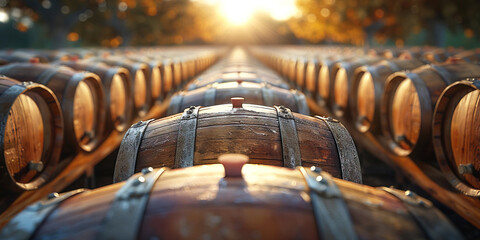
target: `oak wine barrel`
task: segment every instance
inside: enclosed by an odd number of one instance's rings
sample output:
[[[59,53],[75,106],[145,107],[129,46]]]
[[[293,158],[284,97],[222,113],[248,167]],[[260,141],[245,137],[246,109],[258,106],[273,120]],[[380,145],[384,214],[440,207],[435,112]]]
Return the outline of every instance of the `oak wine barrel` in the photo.
[[[344,57],[336,55],[333,55],[320,60],[319,61],[319,70],[317,79],[318,83],[316,84],[317,88],[317,96],[316,101],[319,106],[326,108],[330,107],[330,96],[333,91],[333,83],[335,75],[334,76],[333,68],[335,64],[343,60],[348,60],[353,57]],[[309,83],[306,84],[309,85]]]
[[[307,60],[305,68],[305,77],[304,75],[305,81],[305,85],[304,92],[307,97],[311,97],[314,99],[316,99],[318,87],[318,75],[320,66],[318,57],[312,57]]]
[[[203,74],[199,76],[190,84],[187,87],[188,90],[192,90],[207,86],[214,83],[236,82],[240,79],[242,82],[265,83],[277,87],[286,89],[290,89],[287,83],[278,76],[266,74],[261,73],[257,71],[232,71],[224,70],[226,71],[217,72],[213,73]]]
[[[248,104],[254,104],[268,106],[281,105],[286,107],[295,112],[300,113],[305,115],[309,115],[309,109],[304,94],[295,90],[288,90],[271,86],[267,84],[262,84],[250,82],[236,81],[238,82],[215,83],[202,88],[197,89],[186,92],[179,92],[172,96],[170,104],[167,112],[167,116],[181,112],[190,106],[210,106],[230,103],[230,99],[233,97],[242,97],[246,100]]]
[[[184,113],[156,120],[137,123],[128,130],[121,144],[117,158],[114,175],[114,181],[118,182],[147,166],[179,168],[195,165],[216,163],[219,155],[232,152],[250,155],[251,163],[282,166],[292,168],[296,166],[320,166],[335,176],[352,181],[361,182],[360,168],[356,148],[350,135],[340,122],[330,118],[312,117],[291,112],[287,107],[269,107],[257,105],[243,104],[243,98],[232,98],[232,104],[227,104],[208,107],[192,107],[185,109]]]
[[[105,139],[106,102],[104,89],[98,76],[92,73],[86,72],[77,72],[70,68],[63,66],[55,66],[43,64],[15,63],[0,67],[0,73],[21,81],[29,81],[39,83],[45,85],[53,91],[60,102],[65,126],[65,138],[62,154],[64,156],[77,153],[79,151],[91,152]]]
[[[480,80],[464,80],[452,84],[445,89],[439,97],[434,111],[433,132],[433,142],[437,160],[440,167],[446,177],[453,186],[467,195],[476,197],[480,196],[480,129]]]
[[[385,82],[389,76],[395,72],[414,69],[423,65],[423,62],[416,59],[394,59],[390,60],[385,60],[373,65],[359,67],[355,72],[349,97],[351,109],[351,118],[355,125],[356,129],[363,133],[370,132],[377,134],[381,133],[380,122],[380,102],[384,87]]]
[[[0,52],[0,59],[4,61],[5,62],[0,65],[4,65],[10,63],[29,63],[27,62],[34,63],[39,63],[39,62],[43,63],[47,63],[48,61],[47,59],[37,55],[31,52],[19,51],[2,51],[4,52]]]
[[[163,99],[164,95],[163,94],[163,86],[162,71],[163,69],[161,61],[155,60],[144,56],[132,55],[126,55],[129,59],[135,62],[143,63],[147,65],[148,75],[150,85],[147,87],[150,89],[151,93],[152,104]]]
[[[150,109],[152,101],[151,90],[149,88],[151,85],[149,78],[148,71],[148,66],[143,63],[134,62],[127,59],[121,58],[122,59],[114,58],[93,58],[88,61],[97,62],[101,62],[113,67],[121,67],[125,68],[129,71],[131,78],[131,93],[133,97],[134,103],[134,112],[138,117],[142,117],[146,115]]]
[[[384,59],[385,58],[373,57],[362,57],[344,61],[340,61],[333,66],[332,71],[333,76],[332,89],[333,90],[330,94],[330,108],[337,117],[341,117],[346,119],[350,119],[350,105],[349,96],[352,86],[355,70],[361,66],[374,64]]]
[[[450,63],[431,65],[426,65],[408,72],[397,72],[388,77],[381,103],[381,122],[382,132],[386,142],[387,147],[394,153],[400,156],[408,156],[414,159],[420,159],[429,161],[434,159],[433,147],[431,138],[432,134],[432,128],[433,110],[440,94],[451,83],[468,78],[475,77],[480,77],[480,65],[476,65],[463,62]]]
[[[51,195],[50,199],[35,203],[13,218],[0,234],[1,238],[6,240],[47,239],[126,239],[257,239],[325,239],[342,240],[365,239],[463,239],[463,237],[447,218],[427,200],[410,191],[405,192],[391,188],[376,188],[336,179],[326,172],[317,167],[290,169],[271,166],[249,164],[243,165],[249,158],[236,154],[227,154],[218,159],[225,165],[216,164],[192,167],[187,169],[147,168],[123,182],[89,191],[81,189],[61,194]]]
[[[437,48],[439,49],[428,50],[430,51],[425,51],[422,56],[423,60],[430,63],[436,64],[443,63],[450,57],[461,52],[459,49],[449,48]]]
[[[307,57],[299,57],[297,60],[296,64],[295,75],[295,81],[297,88],[297,89],[302,90],[305,88],[305,81],[307,64],[308,62]]]
[[[452,61],[450,60],[454,59],[454,61],[460,59],[470,63],[476,64],[480,64],[480,49],[474,49],[476,50],[471,50],[459,52],[460,53],[453,55],[455,56],[449,57],[452,59],[447,59],[447,62]]]
[[[37,189],[54,177],[61,152],[64,132],[63,120],[59,102],[53,92],[43,85],[27,82],[22,83],[4,76],[0,76],[0,165],[0,191],[14,191],[18,192]]]
[[[105,89],[107,109],[106,122],[105,126],[108,133],[112,130],[119,132],[124,132],[131,124],[133,116],[133,99],[131,91],[131,84],[130,75],[127,69],[120,67],[111,67],[102,63],[96,63],[85,61],[62,61],[57,64],[67,66],[78,71],[86,71],[94,73],[99,76]]]

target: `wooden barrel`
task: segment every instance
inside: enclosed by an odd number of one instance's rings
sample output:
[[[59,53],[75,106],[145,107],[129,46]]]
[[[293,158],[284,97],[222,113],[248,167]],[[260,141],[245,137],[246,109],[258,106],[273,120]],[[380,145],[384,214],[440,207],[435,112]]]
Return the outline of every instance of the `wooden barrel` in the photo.
[[[243,82],[264,83],[280,88],[289,89],[289,85],[278,76],[262,74],[255,71],[223,71],[219,73],[218,72],[207,74],[202,74],[187,87],[188,90],[192,90],[207,86],[214,83],[237,82],[239,79]]]
[[[304,94],[295,90],[288,90],[264,84],[238,81],[239,82],[219,83],[215,83],[205,87],[186,92],[180,92],[175,94],[172,98],[167,112],[167,116],[181,112],[190,106],[210,106],[230,103],[230,99],[233,97],[243,97],[248,104],[255,104],[273,107],[275,105],[284,106],[290,109],[294,112],[300,113],[305,115],[309,115],[309,109]]]
[[[433,110],[437,100],[442,91],[450,84],[457,81],[472,77],[480,77],[480,66],[468,63],[460,62],[456,63],[432,65],[426,65],[409,72],[398,72],[393,74],[387,79],[383,96],[381,102],[381,123],[382,131],[387,146],[394,153],[400,156],[408,156],[414,159],[434,159],[433,147],[431,138],[432,134],[432,126]]]
[[[320,60],[319,65],[318,80],[317,87],[318,85],[316,103],[321,107],[327,108],[330,107],[330,96],[333,91],[333,81],[334,77],[333,68],[336,63],[345,60],[351,59],[351,57],[343,57],[336,55],[330,56]]]
[[[302,90],[300,89],[304,89],[305,85],[306,68],[307,62],[307,58],[305,57],[299,57],[296,62],[295,79],[294,77],[297,87],[297,89]]]
[[[29,81],[39,83],[47,86],[54,92],[61,105],[65,127],[65,139],[63,147],[62,155],[69,155],[81,151],[89,152],[94,150],[103,140],[105,136],[106,101],[105,96],[105,92],[100,79],[97,75],[87,72],[77,72],[70,68],[63,66],[56,66],[41,64],[17,63],[0,67],[0,73],[13,78],[23,81]]]
[[[350,93],[355,71],[358,68],[365,65],[370,65],[378,62],[384,59],[383,58],[373,57],[361,57],[359,58],[355,58],[351,60],[345,61],[341,61],[335,64],[332,69],[333,76],[333,80],[332,84],[333,90],[330,95],[330,108],[336,116],[346,119],[350,119],[350,110],[349,93]]]
[[[0,151],[0,176],[1,185],[0,190],[23,191],[36,189],[49,181],[54,175],[61,153],[63,138],[63,119],[59,103],[53,92],[45,86],[29,82],[22,83],[12,79],[1,76],[0,81]]]
[[[394,59],[392,60],[386,60],[382,61],[377,64],[368,66],[362,66],[355,71],[350,94],[351,118],[353,120],[356,127],[361,133],[370,132],[376,134],[380,133],[380,102],[385,82],[389,76],[395,72],[414,69],[423,65],[422,61],[415,59]]]
[[[448,58],[455,55],[456,54],[462,52],[458,49],[450,48],[438,48],[440,49],[435,49],[423,52],[422,58],[427,62],[435,64],[441,63],[445,62]]]
[[[182,64],[181,59],[177,57],[173,57],[172,60],[172,65],[173,81],[173,85],[175,89],[179,89],[182,86],[184,77],[182,74]]]
[[[331,239],[335,240],[356,239],[464,239],[460,233],[446,217],[427,200],[410,191],[402,191],[391,188],[376,188],[336,179],[319,168],[304,168],[290,169],[263,165],[243,164],[248,158],[233,153],[219,159],[224,165],[217,164],[193,167],[188,169],[148,168],[133,176],[128,181],[88,191],[80,189],[62,194],[51,195],[50,199],[35,203],[13,218],[0,234],[4,240],[44,239],[179,239]]]
[[[150,84],[148,87],[150,89],[152,102],[153,105],[158,101],[162,100],[163,96],[163,92],[162,85],[163,87],[162,76],[162,62],[142,56],[134,55],[127,55],[128,58],[135,62],[143,63],[147,65],[148,66],[147,71],[148,69],[148,76]]]
[[[7,63],[21,63],[19,62],[28,63],[26,62],[35,63],[41,62],[43,63],[47,63],[48,61],[47,59],[30,52],[18,51],[2,51],[4,52],[0,52],[0,59],[4,60],[6,62],[3,65]]]
[[[99,62],[104,63],[110,66],[116,67],[116,66],[125,68],[129,71],[132,81],[130,85],[132,86],[131,91],[132,96],[134,101],[134,112],[140,117],[145,116],[148,112],[151,106],[152,101],[151,92],[149,88],[151,84],[149,80],[148,69],[147,65],[143,63],[133,62],[127,59],[109,58],[93,58],[88,60],[94,62]]]
[[[318,76],[320,67],[319,62],[319,58],[317,57],[313,57],[308,59],[305,67],[305,86],[304,93],[309,97],[311,97],[315,99],[317,97],[318,85]]]
[[[433,143],[438,163],[444,174],[452,185],[467,195],[476,197],[480,197],[480,149],[479,145],[480,139],[480,114],[479,110],[480,94],[480,80],[464,80],[452,84],[445,89],[439,97],[434,111],[433,132]]]
[[[107,132],[114,130],[118,132],[124,132],[130,125],[134,116],[132,116],[133,104],[130,75],[127,69],[120,67],[110,67],[102,63],[96,63],[84,61],[62,61],[57,63],[66,66],[78,71],[88,71],[94,73],[99,76],[105,89],[107,108],[106,123],[105,125]]]
[[[470,63],[476,64],[480,64],[480,49],[477,49],[473,50],[463,51],[459,53],[454,55],[455,56],[449,57],[455,59],[454,61],[458,59],[460,59]],[[449,61],[448,59],[447,62]]]
[[[295,113],[284,107],[269,107],[257,105],[242,104],[243,98],[232,98],[233,104],[227,104],[210,107],[195,107],[187,108],[183,114],[178,114],[165,118],[147,122],[141,122],[131,127],[122,142],[117,159],[114,176],[115,181],[120,181],[147,166],[158,167],[163,166],[175,168],[203,164],[215,163],[217,158],[220,154],[232,152],[250,155],[252,163],[276,165],[288,167],[303,166],[320,166],[335,176],[354,181],[361,182],[361,177],[356,150],[350,135],[344,127],[337,121],[332,119],[311,117]]]
[[[162,63],[162,67],[161,70],[163,83],[162,88],[164,92],[163,92],[165,96],[173,91],[174,91],[173,84],[174,79],[173,74],[173,70],[172,63],[171,59],[167,58],[163,58],[161,59]]]

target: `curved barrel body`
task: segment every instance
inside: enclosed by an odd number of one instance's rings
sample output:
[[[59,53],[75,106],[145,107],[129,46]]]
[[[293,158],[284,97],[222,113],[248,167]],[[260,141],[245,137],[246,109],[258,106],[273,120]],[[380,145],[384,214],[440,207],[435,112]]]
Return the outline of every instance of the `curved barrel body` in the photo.
[[[101,81],[97,75],[87,72],[77,72],[68,67],[60,66],[61,67],[42,64],[17,63],[0,67],[0,73],[13,78],[23,81],[29,81],[39,83],[47,86],[53,91],[61,104],[65,128],[65,138],[64,147],[62,155],[74,154],[79,151],[91,152],[104,140],[105,132],[106,102],[104,90]]]
[[[480,66],[468,63],[459,62],[457,63],[430,65],[426,65],[409,72],[398,72],[391,75],[386,82],[383,98],[381,102],[381,120],[382,132],[391,151],[400,156],[407,156],[417,159],[433,159],[434,156],[431,138],[432,130],[433,109],[441,92],[451,83],[468,78],[475,77],[480,77]]]
[[[296,166],[320,166],[335,176],[354,181],[361,182],[361,177],[357,154],[354,143],[346,129],[338,121],[328,118],[316,118],[294,113],[283,107],[267,107],[258,105],[242,104],[238,105],[234,101],[234,105],[228,104],[209,107],[193,107],[186,109],[184,113],[148,122],[141,122],[131,127],[124,138],[120,147],[114,174],[115,181],[120,181],[147,166],[158,167],[170,167],[175,168],[214,163],[219,155],[232,152],[250,155],[251,163],[283,166],[292,168]]]
[[[106,126],[107,130],[115,130],[119,132],[125,131],[130,125],[132,120],[133,104],[131,89],[131,84],[130,75],[127,69],[120,67],[110,67],[101,63],[96,63],[81,61],[63,61],[58,63],[59,64],[70,67],[78,71],[88,71],[94,73],[100,77],[105,91],[107,103],[107,109]]]
[[[374,188],[332,178],[329,174],[316,168],[309,169],[301,167],[294,169],[248,164],[244,166],[239,177],[228,176],[229,167],[215,164],[184,169],[147,169],[124,182],[90,191],[76,190],[32,205],[15,217],[0,233],[0,237],[5,240],[44,239],[126,239],[196,239],[200,237],[212,239],[349,239],[462,239],[462,235],[452,225],[430,202],[409,191],[405,192],[389,188]],[[22,225],[23,221],[28,221],[29,225]]]
[[[309,111],[305,97],[302,93],[295,90],[288,90],[271,86],[267,84],[263,84],[238,81],[240,82],[217,83],[201,88],[185,92],[179,92],[172,97],[168,110],[167,115],[170,115],[182,112],[186,108],[192,106],[209,106],[230,103],[230,99],[233,97],[242,97],[246,99],[247,103],[268,106],[281,105],[290,109],[294,112],[300,113],[305,115],[309,115]]]
[[[131,93],[133,97],[134,103],[134,112],[140,117],[145,116],[148,112],[151,106],[152,100],[151,89],[149,89],[151,83],[149,77],[148,69],[147,65],[143,63],[133,62],[126,59],[110,58],[93,58],[88,61],[101,62],[106,64],[110,66],[117,66],[126,68],[129,72],[131,77]]]
[[[416,59],[396,59],[392,60],[386,60],[374,65],[368,66],[362,66],[355,71],[349,99],[351,108],[351,118],[359,132],[371,132],[375,134],[380,134],[380,102],[384,87],[385,82],[390,75],[396,72],[413,69],[422,66],[424,63]]]
[[[4,77],[0,77],[0,172],[1,190],[19,191],[23,191],[36,189],[49,181],[54,176],[61,152],[63,139],[63,120],[60,106],[53,92],[43,85],[27,82],[23,83]]]
[[[361,58],[356,58],[349,61],[341,61],[335,64],[332,69],[333,76],[332,89],[333,90],[330,94],[330,108],[336,116],[348,119],[350,118],[350,112],[349,93],[350,93],[354,76],[355,70],[360,67],[366,65],[370,65],[379,62],[384,58],[370,57],[359,57]]]
[[[433,130],[433,142],[437,160],[440,167],[446,177],[452,185],[467,195],[476,197],[480,197],[480,144],[480,133],[479,129],[480,119],[479,105],[480,99],[480,81],[476,80],[463,80],[455,83],[446,88],[439,97],[434,113]]]

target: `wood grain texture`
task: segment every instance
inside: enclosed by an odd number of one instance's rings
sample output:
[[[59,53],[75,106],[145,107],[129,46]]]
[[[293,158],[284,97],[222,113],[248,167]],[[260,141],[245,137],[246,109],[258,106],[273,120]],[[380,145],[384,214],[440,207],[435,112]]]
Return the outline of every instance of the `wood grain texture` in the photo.
[[[451,147],[453,154],[454,166],[473,164],[474,171],[480,168],[480,148],[479,141],[480,143],[480,91],[476,90],[469,93],[462,97],[458,104],[455,108],[450,110],[454,112],[451,113],[450,137]],[[480,181],[478,177],[474,175],[475,174],[464,174],[463,176],[467,182],[475,188],[480,189]]]
[[[426,168],[411,158],[398,156],[391,152],[384,137],[374,136],[371,132],[363,133],[358,132],[354,126],[348,122],[344,122],[345,127],[348,129],[355,141],[360,147],[365,149],[380,159],[394,168],[399,170],[409,179],[413,181],[424,190],[433,198],[437,200],[454,211],[476,227],[480,227],[480,201],[479,199],[466,196],[462,193],[453,191],[442,184],[445,180],[443,177],[441,179],[433,178],[431,172],[435,168]],[[330,115],[331,113],[326,109],[316,104],[314,100],[308,99],[308,103],[311,110],[314,114],[323,115]]]
[[[17,81],[4,77],[0,77],[0,100],[3,107],[0,111],[1,118],[2,134],[0,141],[2,152],[0,156],[0,173],[2,185],[0,188],[4,191],[13,191],[20,192],[35,189],[39,187],[52,178],[60,157],[63,139],[63,119],[61,113],[60,106],[53,92],[41,85],[28,83],[23,84]]]
[[[131,89],[131,77],[127,69],[120,67],[111,67],[105,64],[85,61],[62,61],[57,64],[67,66],[78,71],[88,71],[97,74],[100,78],[103,86],[105,90],[107,107],[107,115],[105,127],[107,135],[109,131],[114,130],[122,132],[126,130],[131,123],[133,108],[133,102]]]
[[[95,151],[89,153],[81,152],[69,159],[71,161],[62,161],[63,165],[69,162],[67,166],[61,166],[65,168],[52,180],[37,190],[33,191],[28,191],[16,196],[1,196],[2,207],[8,206],[8,209],[1,209],[2,211],[0,215],[0,228],[4,226],[12,218],[27,206],[47,196],[49,193],[61,191],[87,171],[88,171],[118,147],[123,137],[123,133],[113,131],[109,136]],[[169,98],[163,103],[153,107],[144,119],[156,118],[164,114],[168,106]],[[137,118],[136,121],[141,120]],[[5,204],[4,201],[8,201]]]
[[[249,155],[252,163],[277,165],[283,167],[282,147],[278,124],[277,114],[275,108],[245,104],[243,109],[232,109],[230,104],[200,108],[197,126],[195,143],[194,164],[207,164],[216,162],[219,155],[226,153],[240,153]],[[341,177],[341,171],[338,153],[333,135],[323,121],[318,119],[299,114],[294,114],[302,159],[302,165],[307,166],[320,166],[335,176]],[[165,166],[172,168],[177,144],[178,125],[181,113],[167,118],[156,120],[149,124],[140,145],[136,166],[136,172],[148,166],[156,167]]]
[[[36,101],[27,95],[21,94],[14,102],[8,114],[9,115],[6,126],[3,146],[5,159],[9,174],[17,181],[23,183],[27,183],[40,174],[39,172],[28,168],[29,164],[40,164],[44,165],[48,163],[48,159],[42,159],[44,148],[44,141],[45,135],[44,128],[47,128],[47,138],[52,134],[50,126],[44,126],[44,120],[40,109],[37,105],[43,104],[45,109],[46,103],[40,99]]]
[[[307,186],[299,171],[274,167],[248,164],[243,169],[243,178],[223,178],[224,173],[223,166],[217,165],[167,171],[157,181],[152,190],[138,234],[139,239],[165,238],[172,239],[191,239],[199,236],[225,239],[254,239],[258,238],[289,239],[319,239]],[[427,238],[402,202],[386,192],[370,187],[335,179],[345,201],[357,235],[359,239],[423,239]],[[102,229],[102,222],[115,193],[124,183],[119,183],[74,196],[62,203],[46,220],[36,232],[32,239],[82,239],[95,237]],[[60,223],[63,227],[59,228]]]
[[[478,80],[463,80],[450,85],[442,93],[435,108],[433,127],[433,143],[438,164],[450,184],[463,193],[469,196],[476,197],[480,196],[479,171],[478,173],[479,165],[478,161],[480,152],[478,148],[479,132],[478,120],[480,117],[478,111],[478,107],[480,97]]]
[[[243,97],[246,104],[254,104],[268,106],[281,105],[290,109],[294,112],[300,112],[301,106],[307,104],[304,102],[297,102],[295,95],[302,94],[273,86],[251,82],[235,82],[237,81],[214,84],[186,92],[179,92],[175,97],[181,98],[181,104],[173,106],[171,105],[172,113],[178,113],[191,106],[209,106],[230,103],[230,99],[233,97]],[[211,97],[206,95],[206,91],[214,91],[214,96],[210,99],[206,99]]]
[[[104,89],[98,76],[92,73],[84,72],[77,72],[67,67],[61,66],[61,67],[42,64],[17,63],[8,65],[0,68],[0,73],[23,81],[39,82],[45,85],[53,91],[61,104],[65,126],[65,142],[62,155],[65,156],[74,154],[78,151],[91,151],[97,147],[104,138],[105,134],[106,102]],[[76,96],[84,97],[86,101],[91,103],[84,105],[84,101],[75,101]],[[94,130],[87,133],[83,126],[88,126]],[[78,126],[82,126],[81,130]]]
[[[385,60],[373,65],[360,67],[355,71],[350,94],[350,106],[351,118],[360,132],[365,132],[369,131],[376,135],[381,135],[380,110],[380,105],[385,83],[389,75],[399,71],[410,70],[422,66],[424,63],[416,59],[393,59],[391,60]]]
[[[449,63],[433,65],[426,65],[418,68],[410,72],[404,73],[400,72],[392,74],[387,80],[381,105],[381,114],[382,132],[386,139],[391,150],[397,154],[403,156],[409,156],[415,159],[434,159],[434,154],[431,136],[432,130],[433,110],[438,99],[443,90],[451,83],[467,78],[480,77],[480,66],[463,62],[457,62],[455,63]],[[415,105],[418,97],[418,104],[419,108],[415,107],[411,108],[412,111],[402,112]],[[413,88],[403,84],[403,82],[411,82]],[[394,119],[393,114],[398,118]],[[395,102],[398,106],[394,106]]]

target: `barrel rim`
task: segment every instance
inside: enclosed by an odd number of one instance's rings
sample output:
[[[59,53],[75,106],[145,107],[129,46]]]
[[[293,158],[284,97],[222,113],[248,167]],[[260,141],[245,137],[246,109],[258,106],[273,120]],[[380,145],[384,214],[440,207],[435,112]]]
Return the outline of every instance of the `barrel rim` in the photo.
[[[9,88],[11,92],[7,94],[15,97],[15,100],[10,102],[7,108],[9,113],[17,97],[30,91],[35,92],[46,99],[44,99],[52,114],[52,118],[53,126],[51,130],[53,134],[51,137],[51,141],[49,144],[52,148],[48,157],[46,167],[42,172],[28,183],[21,183],[16,181],[8,172],[6,162],[5,164],[4,148],[3,144],[0,144],[0,161],[0,166],[6,170],[7,170],[6,175],[2,176],[2,182],[6,184],[6,188],[16,192],[33,190],[37,189],[45,184],[54,177],[62,150],[64,134],[64,122],[59,102],[54,93],[48,88],[40,84],[29,82],[25,82],[14,85]],[[0,142],[3,143],[7,119],[9,118],[7,113],[0,120]],[[0,98],[3,106],[3,98]],[[43,156],[45,149],[45,145],[42,154]]]
[[[432,139],[437,160],[439,167],[450,184],[463,193],[468,196],[476,197],[480,197],[480,189],[477,189],[471,186],[463,180],[457,174],[457,172],[453,166],[450,158],[447,154],[447,145],[443,131],[445,125],[446,109],[454,105],[458,105],[458,101],[452,103],[450,98],[459,93],[464,95],[476,90],[480,90],[480,80],[461,80],[448,86],[440,95],[434,110],[434,120],[432,126]]]
[[[395,72],[388,77],[384,87],[380,105],[381,123],[381,129],[385,142],[385,144],[389,150],[399,156],[413,156],[426,150],[423,148],[430,138],[431,134],[429,131],[431,131],[430,125],[433,117],[433,109],[430,102],[430,94],[423,80],[414,72]],[[410,80],[414,86],[418,94],[420,108],[422,112],[420,119],[419,135],[417,140],[410,150],[407,150],[399,146],[394,139],[392,132],[390,114],[392,110],[392,103],[394,94],[400,83],[406,79]]]
[[[66,113],[69,113],[65,110],[71,110],[71,114],[64,114],[65,126],[65,132],[73,133],[65,136],[67,141],[75,143],[76,147],[80,150],[87,152],[90,152],[97,148],[103,140],[105,132],[106,106],[106,102],[105,91],[100,79],[96,74],[89,72],[75,72],[71,78],[68,81],[64,94],[66,96],[75,96],[75,93],[80,82],[88,84],[90,89],[95,91],[97,101],[95,117],[97,118],[95,130],[96,134],[95,138],[90,141],[86,144],[80,144],[77,139],[73,124],[74,120],[73,112],[74,106],[74,99],[63,98],[62,110]]]

